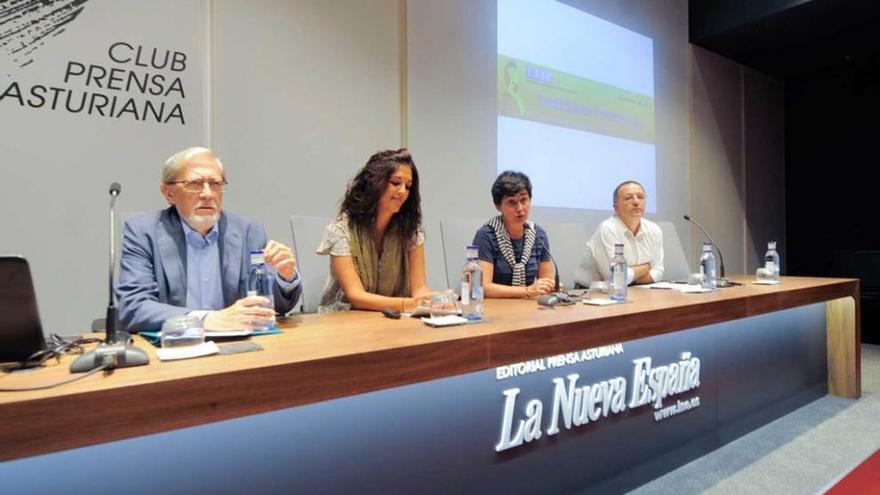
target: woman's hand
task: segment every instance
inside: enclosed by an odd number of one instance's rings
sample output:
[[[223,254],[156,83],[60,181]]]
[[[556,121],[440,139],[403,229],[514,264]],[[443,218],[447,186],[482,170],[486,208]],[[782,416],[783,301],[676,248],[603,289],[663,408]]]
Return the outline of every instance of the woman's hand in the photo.
[[[526,297],[530,298],[548,294],[554,290],[555,283],[552,279],[546,278],[539,278],[531,285],[526,287]]]
[[[426,296],[402,298],[402,311],[406,313],[410,313],[414,312],[417,308],[421,306],[426,308],[430,306],[430,292]]]

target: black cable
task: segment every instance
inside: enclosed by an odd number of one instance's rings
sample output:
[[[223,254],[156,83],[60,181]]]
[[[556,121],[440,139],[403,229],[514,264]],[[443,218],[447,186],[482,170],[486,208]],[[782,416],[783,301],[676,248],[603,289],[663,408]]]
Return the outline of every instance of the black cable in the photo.
[[[99,338],[78,338],[74,340],[68,340],[54,333],[47,338],[47,348],[37,351],[21,362],[19,366],[12,371],[17,370],[40,366],[46,361],[53,357],[60,359],[61,355],[70,353],[81,354],[84,352],[82,345],[100,342]]]
[[[0,388],[0,392],[15,392],[34,391],[47,389],[77,381],[92,375],[107,368],[113,363],[107,362],[100,366],[84,374],[75,376],[52,384],[33,387],[19,388]]]

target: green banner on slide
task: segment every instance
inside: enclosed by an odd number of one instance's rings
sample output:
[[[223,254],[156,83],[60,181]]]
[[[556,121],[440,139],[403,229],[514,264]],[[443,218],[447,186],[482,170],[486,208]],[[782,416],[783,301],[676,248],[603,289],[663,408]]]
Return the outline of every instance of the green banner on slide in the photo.
[[[498,54],[497,72],[498,114],[510,117],[549,124],[641,142],[654,144],[654,101],[651,97],[570,74],[554,69]]]

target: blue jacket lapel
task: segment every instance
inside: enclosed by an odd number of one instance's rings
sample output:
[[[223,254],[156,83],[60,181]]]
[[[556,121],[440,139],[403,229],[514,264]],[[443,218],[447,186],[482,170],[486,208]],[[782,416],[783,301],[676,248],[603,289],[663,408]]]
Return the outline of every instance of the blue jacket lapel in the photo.
[[[243,233],[240,226],[235,222],[230,222],[226,214],[222,212],[219,224],[219,253],[221,262],[223,295],[226,306],[230,305],[243,296],[240,292],[240,285],[242,265],[242,251]]]
[[[182,226],[176,210],[173,206],[161,212],[159,219],[158,242],[164,272],[167,283],[168,303],[174,306],[186,306],[187,280],[185,268],[186,264],[186,246]]]

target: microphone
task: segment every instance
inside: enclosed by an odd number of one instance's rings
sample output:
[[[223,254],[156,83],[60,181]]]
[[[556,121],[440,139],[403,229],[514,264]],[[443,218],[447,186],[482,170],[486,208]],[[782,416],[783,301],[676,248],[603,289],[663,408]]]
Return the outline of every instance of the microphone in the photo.
[[[97,348],[78,357],[71,365],[71,373],[86,372],[103,366],[108,369],[144,365],[149,364],[149,357],[143,350],[129,344],[130,336],[127,332],[117,332],[118,317],[115,294],[113,285],[115,277],[115,206],[116,200],[121,192],[121,185],[114,181],[109,188],[110,201],[109,212],[109,297],[106,313],[106,334],[104,342],[100,343]]]
[[[555,278],[554,283],[554,292],[559,292],[560,284],[560,278],[559,273],[558,266],[549,248],[544,241],[544,239],[539,236],[537,230],[535,231],[536,238],[547,253],[550,257],[554,267]],[[529,223],[526,223],[526,228],[528,228]],[[539,262],[540,265],[540,259]]]
[[[717,281],[717,287],[721,288],[733,286],[742,285],[736,282],[728,281],[725,277],[725,267],[722,253],[719,247],[702,225],[687,214],[683,214],[683,218],[687,221],[691,222],[697,226],[703,233],[706,236],[717,252],[719,257],[720,273],[720,277]]]
[[[116,257],[115,248],[115,206],[116,200],[121,192],[121,185],[117,182],[112,182],[109,188],[110,199],[109,218],[109,268],[108,303],[105,322],[106,328],[106,342],[115,342],[117,337],[116,330],[118,319],[114,287],[115,271],[115,261]]]
[[[537,300],[538,305],[552,308],[559,304],[563,305],[568,304],[574,304],[575,301],[567,294],[559,291],[560,287],[560,278],[558,266],[549,248],[543,238],[539,237],[536,230],[536,238],[550,257],[553,264],[555,273],[554,288],[554,292],[540,297]]]

